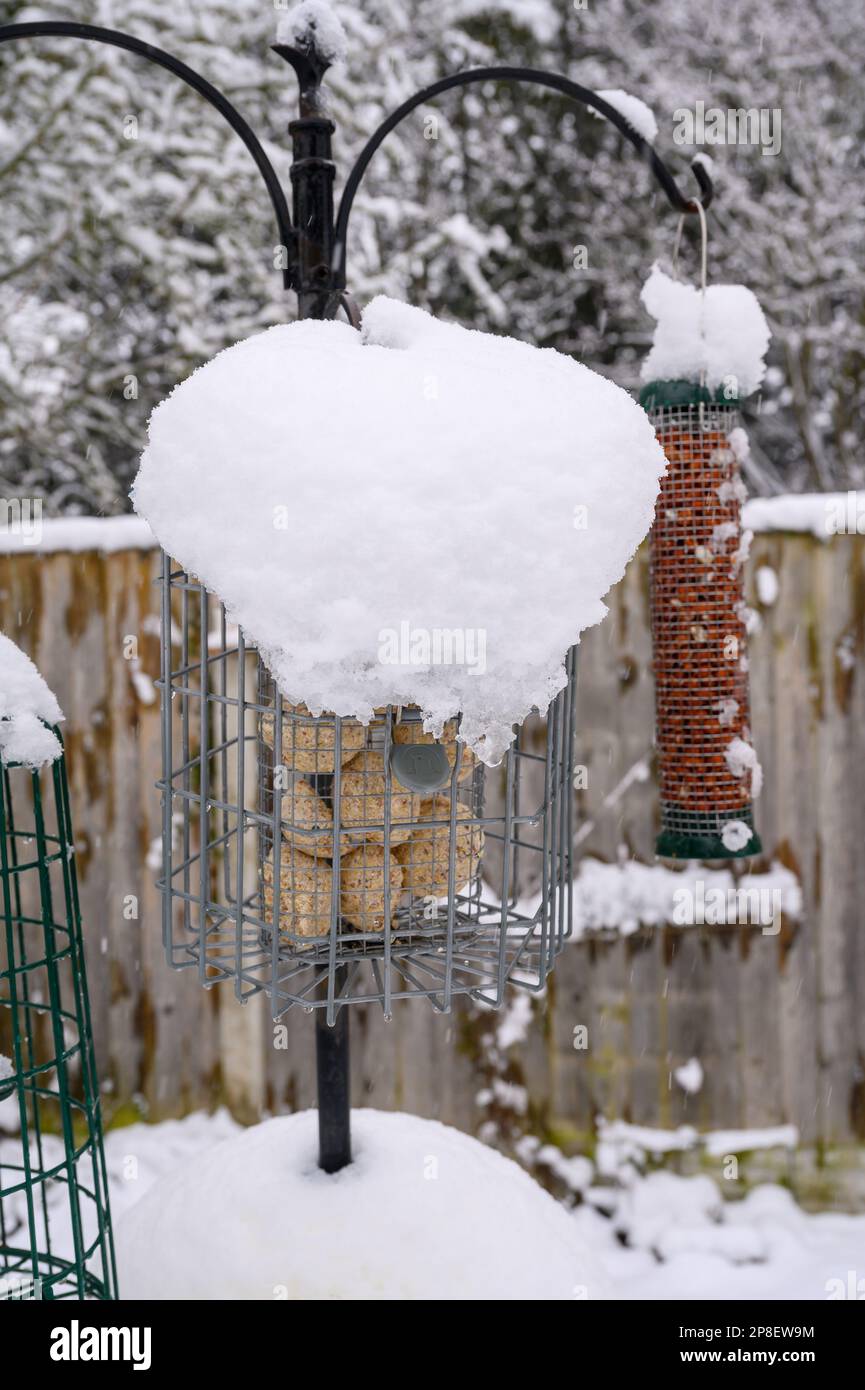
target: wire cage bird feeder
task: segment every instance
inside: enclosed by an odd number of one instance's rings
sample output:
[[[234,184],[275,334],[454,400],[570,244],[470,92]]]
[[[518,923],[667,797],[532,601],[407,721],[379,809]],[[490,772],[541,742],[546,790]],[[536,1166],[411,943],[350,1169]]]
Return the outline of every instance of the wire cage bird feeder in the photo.
[[[575,656],[568,656],[568,681],[547,712],[547,748],[537,751],[523,727],[495,777],[495,807],[486,793],[492,776],[459,740],[459,720],[450,721],[439,740],[424,732],[418,708],[386,706],[367,724],[289,704],[243,633],[231,629],[220,600],[165,556],[163,574],[163,697],[165,872],[162,881],[166,946],[173,966],[195,968],[206,986],[232,978],[240,1000],[265,990],[274,1020],[294,1006],[325,1011],[329,1024],[348,1003],[378,1003],[389,1018],[397,1000],[422,997],[443,1013],[463,994],[500,1006],[508,981],[539,990],[571,929],[571,866]],[[518,886],[528,881],[537,885],[533,901],[524,903]]]
[[[734,858],[758,854],[762,848],[754,827],[752,802],[756,760],[751,742],[743,571],[748,545],[741,525],[741,506],[746,494],[740,475],[737,447],[741,432],[737,395],[723,387],[714,392],[689,381],[661,381],[648,384],[640,394],[668,461],[668,471],[662,481],[651,538],[651,594],[661,826],[656,848],[661,857],[696,859]]]
[[[62,753],[50,766],[35,770],[11,762],[0,771],[0,877],[2,881],[4,930],[0,947],[0,1299],[115,1299],[117,1291],[99,1103],[82,940],[66,767]]]

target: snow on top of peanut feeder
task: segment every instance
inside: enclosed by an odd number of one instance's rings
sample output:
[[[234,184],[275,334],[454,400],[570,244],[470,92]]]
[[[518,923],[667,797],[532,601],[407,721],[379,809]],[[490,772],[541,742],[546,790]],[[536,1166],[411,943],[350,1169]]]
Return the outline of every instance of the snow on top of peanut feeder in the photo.
[[[332,1176],[317,1167],[317,1112],[309,1111],[266,1121],[222,1143],[155,1184],[116,1224],[116,1240],[121,1288],[126,1299],[243,1300],[543,1300],[602,1299],[610,1296],[607,1280],[570,1214],[515,1163],[454,1128],[405,1114],[362,1109],[352,1112],[353,1162]]]
[[[273,328],[226,350],[180,385],[154,412],[132,500],[168,552],[222,599],[231,618],[259,646],[285,697],[367,722],[382,704],[418,704],[432,732],[462,711],[462,738],[489,765],[500,761],[512,739],[512,725],[548,703],[566,682],[564,657],[583,629],[600,621],[607,611],[601,598],[618,579],[650,525],[665,458],[646,415],[622,389],[558,352],[440,322],[420,310],[380,297],[366,308],[362,334],[342,322],[303,321]]]
[[[763,311],[754,294],[743,285],[709,285],[704,294],[700,288],[670,278],[656,264],[641,291],[641,300],[656,322],[651,349],[642,366],[641,374],[643,381],[683,380],[699,382],[702,374],[706,386],[713,391],[729,382],[735,387],[734,396],[746,397],[761,385],[765,372],[765,356],[771,336]]]
[[[5,766],[19,764],[34,770],[55,760],[63,752],[58,737],[45,725],[60,723],[64,717],[56,699],[32,661],[10,638],[0,633],[0,761]]]

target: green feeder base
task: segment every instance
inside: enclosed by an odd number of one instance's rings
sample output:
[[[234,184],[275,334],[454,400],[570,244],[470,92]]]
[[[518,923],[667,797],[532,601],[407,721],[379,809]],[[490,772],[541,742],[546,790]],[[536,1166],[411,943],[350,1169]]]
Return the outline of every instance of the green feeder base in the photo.
[[[679,807],[664,805],[662,809],[662,829],[656,841],[656,855],[663,858],[697,860],[713,860],[746,858],[762,854],[762,842],[753,827],[753,813],[750,806],[731,812],[720,813],[687,811]],[[751,838],[741,848],[730,848],[723,843],[722,829],[732,821],[740,821],[751,830]]]

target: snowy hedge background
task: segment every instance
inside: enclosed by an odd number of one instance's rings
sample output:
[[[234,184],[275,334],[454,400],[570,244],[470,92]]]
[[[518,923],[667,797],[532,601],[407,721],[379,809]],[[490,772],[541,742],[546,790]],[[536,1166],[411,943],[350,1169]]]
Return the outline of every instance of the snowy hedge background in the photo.
[[[226,345],[292,313],[274,266],[274,229],[266,194],[249,155],[213,110],[169,75],[123,53],[65,42],[5,45],[0,50],[0,485],[4,496],[42,497],[48,513],[123,512],[150,410],[175,382]],[[459,67],[507,61],[559,69],[588,86],[639,93],[655,111],[659,149],[688,188],[691,148],[674,143],[676,109],[705,107],[781,109],[781,150],[774,157],[749,144],[712,148],[719,199],[711,219],[711,278],[749,284],[766,309],[774,339],[761,401],[752,413],[750,487],[759,492],[858,487],[865,478],[858,442],[865,389],[862,211],[852,192],[861,180],[863,119],[858,90],[865,52],[865,14],[841,0],[769,0],[695,12],[684,0],[609,0],[582,10],[562,0],[343,0],[337,7],[349,37],[350,62],[329,80],[341,175],[383,115],[417,87]],[[362,302],[381,291],[482,328],[557,347],[633,388],[652,327],[638,294],[653,260],[671,255],[677,219],[617,133],[553,95],[500,86],[450,94],[416,113],[379,151],[356,206],[349,254],[351,287]],[[287,186],[294,78],[269,49],[279,8],[257,0],[81,0],[74,18],[123,28],[168,48],[223,88],[261,135]],[[4,21],[70,17],[69,5],[6,2]],[[687,227],[682,264],[695,273],[694,227]]]

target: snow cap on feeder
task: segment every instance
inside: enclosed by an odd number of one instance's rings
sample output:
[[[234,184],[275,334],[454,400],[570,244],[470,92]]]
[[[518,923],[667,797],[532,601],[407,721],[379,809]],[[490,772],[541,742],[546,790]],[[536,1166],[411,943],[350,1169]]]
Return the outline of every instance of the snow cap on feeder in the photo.
[[[34,770],[57,759],[63,751],[59,739],[49,726],[59,723],[64,717],[56,698],[29,657],[7,636],[0,634],[0,761],[4,767],[19,765]]]
[[[546,706],[566,684],[565,656],[584,630],[607,613],[603,600],[650,526],[664,459],[644,416],[624,391],[563,354],[439,321],[423,311],[379,296],[364,311],[362,334],[343,322],[303,321],[270,329],[221,353],[181,385],[155,411],[132,498],[167,550],[222,599],[230,616],[259,648],[283,694],[293,702],[368,722],[386,704],[419,706],[426,730],[439,734],[448,720],[461,715],[460,738],[485,764],[498,765],[513,740],[513,725]],[[436,659],[436,634],[461,636],[465,659]]]
[[[710,285],[705,291],[670,279],[656,265],[641,295],[656,324],[652,347],[641,372],[645,385],[640,396],[668,460],[651,537],[652,613],[661,825],[656,852],[663,857],[708,859],[742,857],[759,853],[762,846],[754,828],[752,803],[760,791],[762,775],[750,732],[743,570],[752,534],[742,529],[741,506],[747,495],[739,469],[747,457],[747,438],[739,423],[738,402],[761,385],[770,333],[754,294],[740,285]]]

